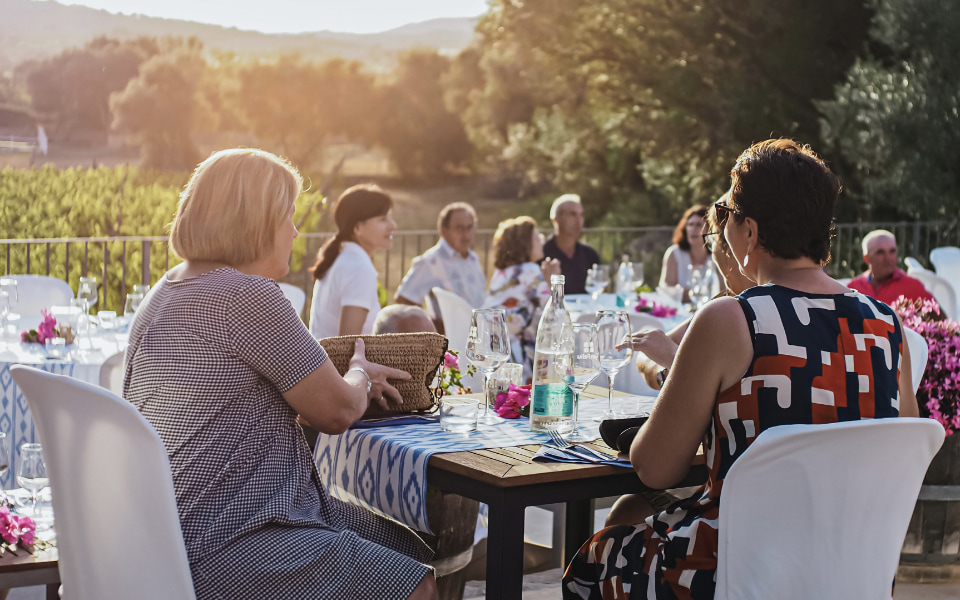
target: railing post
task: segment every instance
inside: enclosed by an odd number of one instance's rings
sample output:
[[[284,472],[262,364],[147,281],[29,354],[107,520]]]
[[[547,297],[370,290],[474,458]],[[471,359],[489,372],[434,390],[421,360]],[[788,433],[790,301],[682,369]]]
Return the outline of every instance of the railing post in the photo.
[[[126,250],[127,246],[127,242],[125,240],[122,244],[122,268],[120,303],[125,306],[126,287],[127,265],[127,254]]]
[[[102,283],[100,287],[103,291],[103,301],[101,305],[101,310],[107,310],[107,294],[108,290],[107,285],[108,279],[109,253],[108,242],[104,241],[103,244],[103,262]]]
[[[920,232],[920,224],[918,220],[913,223],[913,235],[912,252],[912,256],[916,257],[920,256],[919,244]]]
[[[64,279],[69,285],[70,268],[69,270],[70,260],[70,243],[65,241],[65,275]]]
[[[46,242],[46,275],[50,277],[50,242]]]
[[[150,285],[152,280],[150,255],[151,251],[151,241],[142,241],[142,248],[141,273],[141,284],[146,285]]]
[[[26,245],[26,274],[30,274],[31,260],[30,244],[28,242]]]

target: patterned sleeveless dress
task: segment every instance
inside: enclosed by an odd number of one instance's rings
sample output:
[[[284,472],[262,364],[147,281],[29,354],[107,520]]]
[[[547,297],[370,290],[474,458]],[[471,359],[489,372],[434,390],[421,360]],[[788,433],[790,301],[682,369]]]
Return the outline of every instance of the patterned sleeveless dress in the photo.
[[[718,541],[717,524],[722,483],[730,467],[763,430],[783,424],[813,424],[899,416],[898,385],[902,332],[895,314],[887,305],[852,290],[842,295],[810,294],[770,284],[750,289],[737,297],[749,325],[754,351],[752,364],[739,382],[719,394],[704,441],[709,479],[695,494],[636,525],[611,527],[594,534],[581,548],[563,575],[563,597],[570,599],[710,599],[714,597]]]

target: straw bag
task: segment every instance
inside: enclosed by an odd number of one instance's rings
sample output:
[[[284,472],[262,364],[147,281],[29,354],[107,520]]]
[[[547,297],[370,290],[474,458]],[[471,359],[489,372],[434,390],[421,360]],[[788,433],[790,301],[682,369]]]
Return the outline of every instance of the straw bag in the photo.
[[[446,337],[438,333],[412,333],[331,337],[318,340],[340,374],[344,375],[349,367],[349,362],[355,351],[355,341],[358,336],[365,341],[365,357],[370,362],[403,370],[411,374],[411,380],[388,380],[402,395],[403,404],[396,404],[388,400],[389,410],[382,409],[377,402],[371,402],[363,418],[385,415],[431,411],[440,399],[431,387],[444,358],[448,342]]]

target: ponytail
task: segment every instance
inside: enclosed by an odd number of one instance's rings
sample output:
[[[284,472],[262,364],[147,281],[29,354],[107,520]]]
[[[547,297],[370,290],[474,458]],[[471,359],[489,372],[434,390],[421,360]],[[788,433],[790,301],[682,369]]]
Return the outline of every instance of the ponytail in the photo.
[[[341,232],[339,232],[333,237],[325,242],[319,251],[317,261],[311,268],[315,280],[322,280],[326,273],[332,266],[342,250],[342,245],[345,240],[341,236]]]
[[[379,187],[373,184],[360,184],[347,189],[339,197],[334,208],[334,219],[338,229],[336,236],[324,244],[319,251],[317,261],[311,269],[316,280],[322,280],[341,252],[343,243],[347,241],[353,241],[354,229],[357,224],[370,218],[387,214],[393,205],[391,197]]]

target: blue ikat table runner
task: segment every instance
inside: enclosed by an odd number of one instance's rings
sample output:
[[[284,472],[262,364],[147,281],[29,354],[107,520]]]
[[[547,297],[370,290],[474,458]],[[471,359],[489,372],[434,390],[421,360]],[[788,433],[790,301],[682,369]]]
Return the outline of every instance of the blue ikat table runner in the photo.
[[[432,533],[427,517],[425,501],[427,464],[433,453],[469,451],[481,449],[511,447],[548,442],[549,435],[530,432],[528,419],[520,418],[481,428],[467,434],[445,432],[440,429],[439,422],[365,429],[352,429],[343,434],[334,436],[321,434],[318,438],[314,455],[321,482],[333,497],[362,506],[395,519],[415,529]],[[607,399],[583,397],[580,409],[580,422],[599,439],[599,422],[592,419],[606,410]],[[652,397],[640,397],[641,411],[649,412],[656,399]]]

